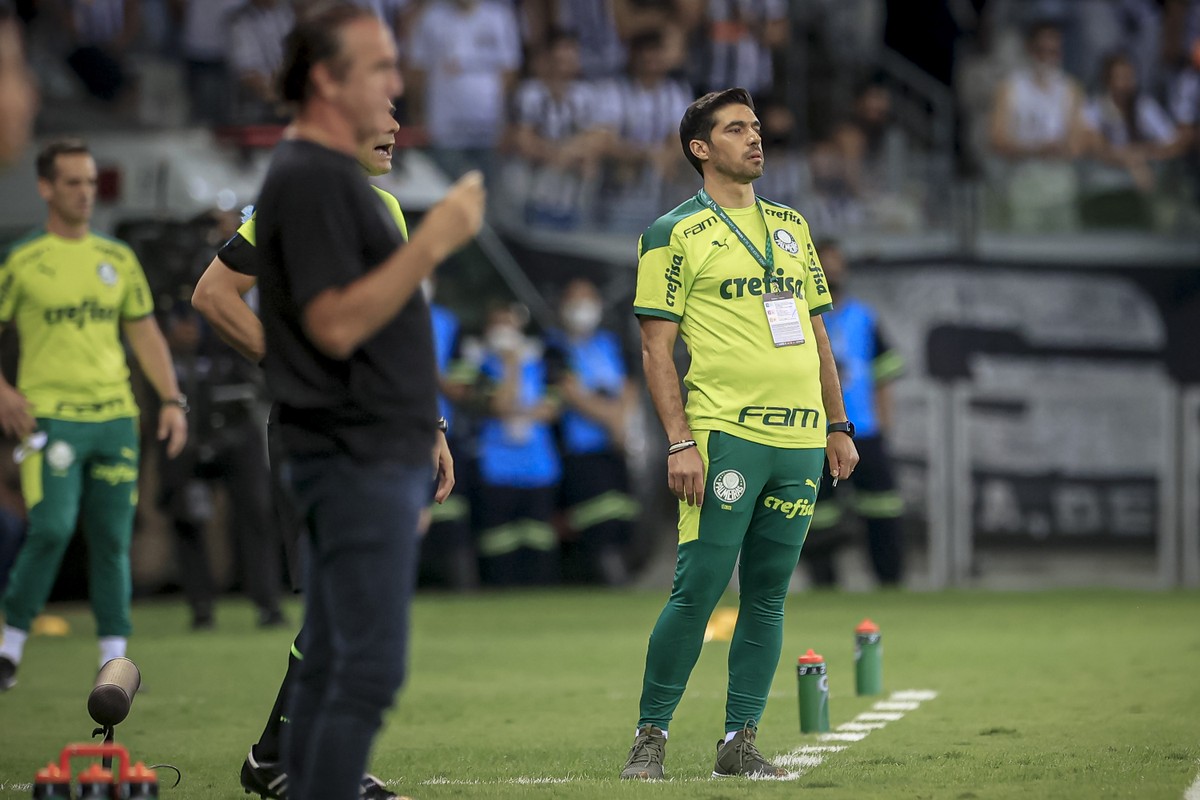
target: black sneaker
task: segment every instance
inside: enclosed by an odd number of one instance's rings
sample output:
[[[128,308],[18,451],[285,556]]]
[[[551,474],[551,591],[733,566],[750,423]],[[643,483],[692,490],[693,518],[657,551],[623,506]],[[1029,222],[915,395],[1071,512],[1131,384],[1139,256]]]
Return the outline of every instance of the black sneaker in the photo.
[[[377,778],[369,773],[363,776],[360,785],[360,798],[367,800],[408,800],[410,799],[401,797],[392,792]]]
[[[0,691],[7,691],[17,684],[16,678],[17,664],[5,656],[0,656]]]
[[[247,794],[256,793],[262,798],[267,798],[271,800],[287,800],[288,792],[288,777],[278,762],[257,762],[251,749],[242,766],[240,780],[242,786]]]

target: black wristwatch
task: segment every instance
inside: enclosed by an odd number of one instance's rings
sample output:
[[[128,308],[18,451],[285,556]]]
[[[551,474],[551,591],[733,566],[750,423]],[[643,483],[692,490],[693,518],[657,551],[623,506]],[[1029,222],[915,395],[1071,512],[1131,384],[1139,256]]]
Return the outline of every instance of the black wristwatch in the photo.
[[[174,406],[178,407],[186,414],[190,409],[187,396],[180,392],[178,395],[168,398],[164,398],[160,401],[162,406]]]
[[[844,433],[853,439],[855,435],[855,427],[852,421],[844,421],[846,422],[830,423],[827,427],[827,435],[836,432],[840,432]]]

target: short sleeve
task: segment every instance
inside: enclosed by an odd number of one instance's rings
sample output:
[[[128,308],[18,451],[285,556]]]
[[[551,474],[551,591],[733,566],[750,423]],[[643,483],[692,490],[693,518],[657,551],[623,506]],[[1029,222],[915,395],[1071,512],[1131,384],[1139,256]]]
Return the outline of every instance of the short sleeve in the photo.
[[[803,243],[805,250],[805,259],[804,298],[809,308],[810,315],[815,316],[824,313],[832,308],[832,301],[818,254],[812,240],[807,223],[803,229]]]
[[[1138,109],[1140,126],[1149,138],[1160,144],[1169,144],[1176,136],[1176,127],[1163,109],[1153,97],[1144,96],[1140,99]]]
[[[0,323],[7,324],[13,319],[20,294],[15,272],[7,258],[0,265]]]
[[[498,31],[500,43],[498,55],[500,67],[507,71],[516,71],[521,65],[521,39],[518,22],[512,9],[497,5],[497,13]]]
[[[542,94],[539,90],[539,85],[530,79],[521,83],[515,94],[513,102],[514,114],[514,122],[519,125],[536,127],[541,120],[543,101]]]
[[[122,301],[121,316],[122,320],[135,320],[145,318],[154,312],[154,306],[153,297],[143,270],[136,257],[130,249],[127,253],[126,272],[126,290]]]
[[[878,320],[872,320],[873,356],[871,364],[872,374],[875,381],[880,383],[894,380],[902,374],[904,369],[903,358],[895,351],[879,325]]]
[[[1182,73],[1176,78],[1170,90],[1169,97],[1170,110],[1176,122],[1183,125],[1195,125],[1200,117],[1200,70],[1190,70]]]
[[[220,248],[217,255],[221,262],[234,271],[252,277],[257,277],[260,272],[260,257],[255,244],[255,222],[253,217],[244,223],[230,240]]]
[[[693,277],[683,249],[672,235],[665,241],[656,241],[655,225],[639,239],[639,256],[634,311],[639,316],[657,317],[677,322],[682,320]]]

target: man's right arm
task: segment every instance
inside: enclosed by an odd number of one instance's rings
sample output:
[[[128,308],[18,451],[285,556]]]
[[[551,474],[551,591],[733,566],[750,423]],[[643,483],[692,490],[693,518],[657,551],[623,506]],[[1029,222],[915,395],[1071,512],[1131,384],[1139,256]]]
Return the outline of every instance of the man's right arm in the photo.
[[[673,443],[694,439],[684,411],[679,377],[674,360],[674,349],[680,323],[656,317],[642,316],[639,320],[641,329],[643,364],[647,387],[669,442]],[[700,506],[703,501],[705,481],[703,461],[697,449],[693,447],[668,456],[668,482],[672,492],[690,505]]]
[[[28,401],[19,390],[0,375],[0,428],[7,436],[22,440],[36,429],[36,423],[30,412]],[[12,265],[6,258],[0,258],[0,332],[1,334],[16,315],[18,290]]]
[[[7,436],[22,441],[36,429],[36,422],[30,413],[28,401],[19,390],[0,375],[0,428]],[[0,335],[8,325],[0,323]]]
[[[217,255],[197,282],[192,298],[192,305],[213,327],[222,339],[249,360],[256,363],[262,360],[265,353],[265,339],[261,322],[242,297],[256,285],[256,278],[230,269]]]

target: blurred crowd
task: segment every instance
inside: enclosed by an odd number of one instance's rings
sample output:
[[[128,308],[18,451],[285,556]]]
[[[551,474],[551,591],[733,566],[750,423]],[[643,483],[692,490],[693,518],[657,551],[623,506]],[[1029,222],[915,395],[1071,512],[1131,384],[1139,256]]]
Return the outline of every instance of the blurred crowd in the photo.
[[[640,420],[637,372],[620,337],[603,324],[604,306],[598,286],[579,277],[562,284],[555,295],[556,313],[553,326],[536,326],[524,305],[494,300],[487,305],[481,322],[464,323],[452,309],[437,301],[434,282],[423,287],[431,307],[441,394],[439,402],[455,462],[456,488],[445,504],[431,504],[421,551],[421,585],[462,591],[484,586],[554,585],[562,582],[624,585],[642,564],[649,548],[634,537],[639,506],[630,482],[630,449],[641,438],[633,432]],[[210,627],[220,584],[210,558],[212,534],[225,531],[236,583],[248,590],[264,625],[280,620],[279,599],[284,584],[281,522],[271,510],[265,431],[267,410],[261,370],[226,345],[185,300],[173,304],[165,298],[190,296],[191,285],[175,287],[151,279],[180,383],[190,402],[191,437],[183,456],[170,461],[159,456],[154,501],[174,535],[179,577],[197,628]],[[237,226],[237,215],[218,214],[191,227],[211,226],[209,248],[196,247],[196,264]],[[145,248],[161,240],[161,231],[144,240],[131,228],[122,232],[148,259],[156,256]]]
[[[1200,93],[1200,4],[1196,0],[529,0],[360,0],[392,25],[401,48],[407,87],[402,109],[406,143],[421,144],[452,176],[477,166],[494,178],[514,223],[563,230],[591,228],[637,233],[659,208],[695,190],[676,141],[678,121],[689,100],[713,88],[744,85],[758,100],[771,162],[762,193],[801,210],[825,234],[865,229],[907,233],[945,224],[951,201],[944,184],[954,175],[983,177],[994,223],[1020,230],[1069,230],[1081,225],[1174,228],[1195,208],[1197,148],[1194,134]],[[318,0],[25,0],[18,4],[33,33],[35,64],[62,91],[81,86],[90,103],[162,124],[173,97],[186,96],[185,121],[216,126],[278,123],[285,118],[271,78],[282,57],[281,40],[296,16]]]
[[[1200,3],[1183,0],[1120,0],[1113,2],[1045,2],[1027,2],[1008,16],[1013,25],[983,31],[977,48],[961,60],[958,87],[971,127],[968,146],[981,163],[997,210],[1009,229],[1022,233],[1104,228],[1171,229],[1185,206],[1193,208],[1200,191],[1196,129],[1200,116]]]

